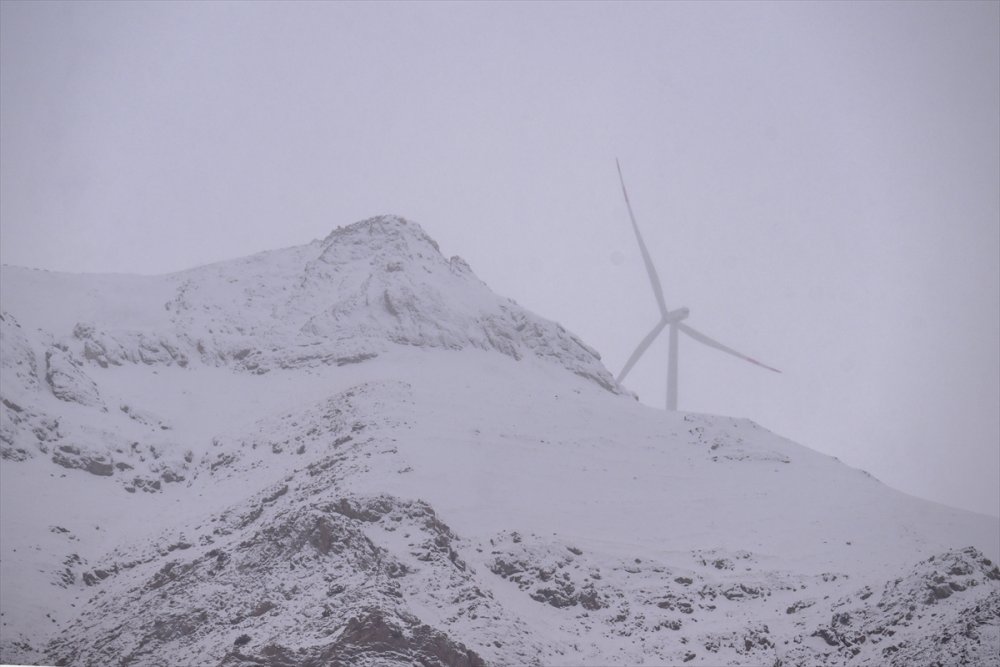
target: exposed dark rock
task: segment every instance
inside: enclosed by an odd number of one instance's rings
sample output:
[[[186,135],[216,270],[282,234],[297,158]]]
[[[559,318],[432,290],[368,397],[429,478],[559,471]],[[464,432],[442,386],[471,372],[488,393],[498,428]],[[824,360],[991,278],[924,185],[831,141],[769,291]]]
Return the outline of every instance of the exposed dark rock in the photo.
[[[813,601],[798,601],[789,606],[786,610],[786,614],[792,614],[812,606],[816,603]]]
[[[452,667],[485,667],[486,663],[478,654],[440,632],[412,618],[394,617],[380,610],[372,610],[363,615],[350,619],[337,640],[325,646],[296,651],[274,644],[266,646],[256,655],[244,655],[235,650],[226,655],[218,667],[231,667],[257,665],[269,667],[345,667],[363,664],[396,665],[410,667],[417,665]]]
[[[80,362],[73,358],[70,352],[64,347],[54,346],[47,351],[45,357],[46,368],[45,377],[46,382],[53,394],[62,401],[78,403],[85,406],[100,407],[102,403],[97,386],[93,381],[80,367]]]
[[[208,613],[203,610],[194,610],[186,613],[171,615],[156,619],[153,623],[151,637],[163,642],[192,634],[203,624],[208,620]]]
[[[113,475],[115,467],[112,461],[103,455],[98,454],[81,452],[77,447],[63,445],[52,456],[52,462],[66,468],[83,470],[92,474],[100,476],[109,476]]]

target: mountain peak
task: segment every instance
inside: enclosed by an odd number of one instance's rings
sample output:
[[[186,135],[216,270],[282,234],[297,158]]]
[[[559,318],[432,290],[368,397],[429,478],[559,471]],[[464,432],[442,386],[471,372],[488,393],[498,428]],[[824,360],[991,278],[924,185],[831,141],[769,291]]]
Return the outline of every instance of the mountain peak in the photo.
[[[441,254],[438,244],[416,223],[392,214],[367,219],[335,230],[324,239],[321,254],[306,265],[299,293],[294,297],[297,307],[312,314],[301,325],[299,331],[329,341],[351,341],[351,345],[378,345],[380,341],[411,346],[457,350],[467,348],[497,351],[514,358],[535,357],[557,363],[615,393],[622,391],[601,363],[599,354],[559,325],[530,313],[511,300],[496,296],[473,272],[469,265],[458,256],[447,259]]]
[[[339,226],[324,238],[323,243],[324,247],[340,244],[362,243],[376,248],[387,247],[399,248],[408,245],[428,245],[440,254],[439,245],[422,228],[419,224],[400,216],[392,214],[386,214],[372,217],[346,226]]]

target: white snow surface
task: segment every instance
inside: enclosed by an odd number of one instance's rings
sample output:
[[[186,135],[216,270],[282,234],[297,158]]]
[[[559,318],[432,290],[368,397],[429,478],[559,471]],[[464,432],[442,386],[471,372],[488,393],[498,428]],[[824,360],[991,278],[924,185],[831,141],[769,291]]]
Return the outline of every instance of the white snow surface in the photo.
[[[652,410],[615,383],[596,353],[568,331],[492,293],[460,258],[445,259],[417,224],[386,215],[338,229],[321,241],[165,276],[71,275],[4,266],[0,283],[0,418],[0,663],[171,665],[400,664],[593,664],[1000,664],[1000,527],[994,519],[903,495],[868,475],[741,419]]]

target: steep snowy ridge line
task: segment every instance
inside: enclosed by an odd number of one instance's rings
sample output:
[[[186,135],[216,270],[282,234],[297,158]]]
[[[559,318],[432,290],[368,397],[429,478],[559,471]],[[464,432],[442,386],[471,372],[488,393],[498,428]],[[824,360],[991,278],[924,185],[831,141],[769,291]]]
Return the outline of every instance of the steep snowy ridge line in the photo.
[[[227,365],[253,373],[325,363],[336,364],[356,363],[380,354],[388,343],[459,350],[468,347],[497,351],[517,359],[529,354],[550,360],[613,391],[622,391],[600,363],[599,354],[560,326],[527,312],[512,301],[495,296],[459,257],[444,259],[435,243],[414,223],[385,215],[333,231],[324,241],[140,281],[128,276],[63,276],[3,266],[3,304],[10,303],[37,323],[51,326],[57,317],[39,313],[38,297],[58,300],[64,284],[79,280],[90,288],[70,290],[79,301],[67,310],[81,318],[73,322],[64,317],[50,334],[61,337],[55,344],[73,360],[109,364],[133,363],[186,365],[194,359],[209,365]],[[132,329],[130,322],[165,323],[154,330]],[[121,313],[112,305],[121,301],[132,303],[131,312]],[[83,317],[88,309],[102,318],[101,327]],[[136,303],[136,289],[149,293],[149,302]],[[77,384],[87,385],[86,377],[76,377]]]
[[[999,665],[1000,657],[1000,531],[997,520],[905,496],[860,472],[740,419],[651,410],[615,383],[596,352],[560,326],[493,294],[460,258],[446,259],[418,224],[385,215],[338,229],[309,244],[159,277],[77,276],[3,267],[0,300],[0,663],[251,666],[397,665]]]

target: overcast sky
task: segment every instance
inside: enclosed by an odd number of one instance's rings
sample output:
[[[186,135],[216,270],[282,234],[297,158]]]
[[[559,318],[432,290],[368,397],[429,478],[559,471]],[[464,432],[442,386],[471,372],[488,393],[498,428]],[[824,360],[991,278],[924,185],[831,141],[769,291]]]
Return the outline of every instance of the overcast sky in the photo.
[[[615,156],[621,159],[634,208],[663,282],[668,306],[691,308],[690,325],[785,372],[776,375],[681,339],[680,409],[741,416],[871,473],[900,490],[965,508],[1000,515],[1000,3],[469,3],[4,3],[0,4],[0,255],[5,263],[77,272],[165,272],[320,238],[333,227],[385,212],[417,220],[448,254],[461,254],[494,290],[570,328],[599,350],[615,374],[658,316],[617,183]],[[665,401],[666,335],[632,371],[627,384],[652,406]]]

